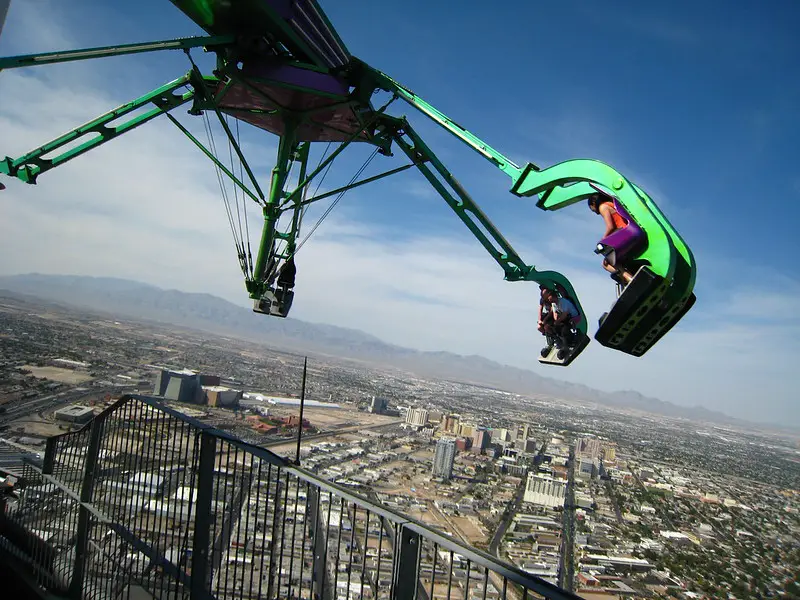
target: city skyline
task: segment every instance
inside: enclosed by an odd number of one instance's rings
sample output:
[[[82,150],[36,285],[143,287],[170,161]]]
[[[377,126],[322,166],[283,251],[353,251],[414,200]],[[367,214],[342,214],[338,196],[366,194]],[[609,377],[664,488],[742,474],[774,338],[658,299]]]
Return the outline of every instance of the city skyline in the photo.
[[[292,328],[285,332],[279,329],[264,337],[249,331],[245,334],[239,325],[238,317],[251,317],[249,309],[231,306],[227,301],[206,295],[194,295],[157,288],[133,281],[98,278],[35,275],[6,278],[0,275],[0,291],[5,287],[14,292],[47,300],[56,297],[58,302],[82,310],[108,312],[139,322],[151,320],[217,334],[221,331],[215,317],[238,325],[227,334],[246,341],[263,342],[272,347],[285,346],[287,350],[325,356],[334,353],[344,358],[372,363],[377,367],[393,366],[392,360],[409,359],[408,349],[390,345],[358,330],[332,329],[325,325],[302,323],[300,330]],[[555,385],[548,393],[586,402],[598,402],[619,410],[640,410],[657,415],[675,416],[701,422],[710,421],[722,425],[735,424],[787,431],[800,431],[800,422],[793,425],[791,419],[776,422],[764,417],[753,419],[726,410],[709,412],[698,411],[697,407],[685,406],[658,398],[641,397],[637,392],[615,390],[603,397],[596,396],[605,392],[590,387],[578,390],[555,378],[544,380]],[[508,391],[525,393],[539,391],[537,381],[514,383],[521,373],[539,376],[532,371],[517,371],[506,373],[507,367],[501,364],[487,362],[481,357],[451,354],[437,367],[430,366],[428,357],[443,360],[442,353],[414,353],[418,360],[403,361],[402,369],[428,376],[435,375],[450,380],[462,380],[482,385],[508,387]],[[180,311],[180,320],[174,311],[164,312],[164,307],[174,304]],[[352,348],[367,343],[366,352],[353,353]],[[473,360],[477,360],[483,370],[479,376],[472,370],[476,366]],[[142,290],[155,292],[156,296],[141,295]],[[321,347],[314,342],[317,336],[324,341]],[[159,308],[153,312],[147,312],[150,305]],[[208,317],[195,320],[196,314]],[[377,352],[378,360],[369,352]],[[590,392],[590,397],[584,397],[584,392]],[[265,321],[279,324],[284,321]]]
[[[486,560],[463,549],[475,548],[536,578],[586,597],[718,598],[797,594],[800,475],[798,436],[788,436],[640,414],[544,396],[506,393],[487,387],[421,377],[320,356],[309,362],[307,396],[327,400],[307,405],[299,454],[297,437],[298,403],[258,402],[254,390],[273,398],[297,392],[304,357],[225,337],[4,297],[0,303],[0,325],[5,342],[0,348],[0,457],[6,466],[26,455],[34,475],[6,508],[5,516],[53,543],[59,566],[69,566],[79,495],[73,490],[91,489],[92,515],[102,514],[131,533],[109,537],[107,524],[83,530],[90,536],[88,581],[101,586],[117,573],[154,594],[181,586],[174,573],[196,569],[194,536],[208,529],[210,584],[219,594],[229,589],[244,598],[261,596],[263,587],[304,589],[325,584],[314,578],[326,564],[331,588],[355,580],[348,597],[388,597],[391,586],[413,575],[436,598],[448,596],[451,586],[476,589],[478,597],[496,598],[505,585],[500,572],[482,574]],[[412,551],[414,569],[393,580],[397,533],[386,520],[408,524],[419,533],[422,552]],[[173,375],[193,377],[207,392],[228,384],[250,399],[222,407],[211,394],[186,393],[172,385]],[[146,542],[147,561],[130,550],[131,535]],[[124,556],[129,569],[109,570],[107,559]],[[34,476],[42,455],[51,470],[50,479]],[[152,561],[173,566],[165,572],[146,568]],[[383,414],[372,412],[377,397],[386,400]],[[487,444],[473,443],[489,430],[493,433]]]

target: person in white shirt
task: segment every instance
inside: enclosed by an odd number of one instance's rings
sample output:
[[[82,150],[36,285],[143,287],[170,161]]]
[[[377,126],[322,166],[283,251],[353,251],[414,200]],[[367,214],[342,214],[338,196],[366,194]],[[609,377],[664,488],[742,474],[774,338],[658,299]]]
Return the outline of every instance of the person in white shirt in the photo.
[[[550,290],[543,291],[543,300],[548,303],[553,315],[552,321],[544,326],[545,335],[554,338],[557,347],[564,348],[569,347],[571,328],[580,321],[581,315],[574,303],[568,298],[561,296]]]
[[[551,352],[556,340],[552,327],[554,322],[554,313],[552,307],[552,303],[549,299],[549,289],[545,286],[540,284],[540,298],[538,310],[538,319],[537,328],[539,332],[546,337],[546,345],[541,351],[541,356],[545,357]]]

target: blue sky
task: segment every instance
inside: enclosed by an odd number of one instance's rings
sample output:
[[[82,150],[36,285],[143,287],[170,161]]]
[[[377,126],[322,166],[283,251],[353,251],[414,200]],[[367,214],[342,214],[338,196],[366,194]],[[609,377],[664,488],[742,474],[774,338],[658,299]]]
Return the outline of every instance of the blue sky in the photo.
[[[800,220],[799,121],[800,83],[796,75],[800,46],[795,30],[800,6],[788,0],[761,5],[723,2],[617,3],[604,7],[584,2],[494,4],[434,1],[321,3],[352,53],[393,76],[515,161],[548,165],[571,158],[590,157],[609,162],[647,190],[690,245],[698,262],[697,305],[674,331],[640,360],[594,345],[568,370],[543,369],[534,359],[540,342],[532,326],[535,289],[502,282],[502,273],[416,172],[348,194],[299,256],[298,298],[293,317],[360,328],[392,342],[419,348],[482,354],[499,361],[608,390],[631,388],[681,404],[706,406],[750,419],[800,424],[794,370],[800,356],[796,225]],[[0,260],[1,273],[33,271],[118,275],[192,291],[207,291],[246,304],[211,170],[203,159],[161,120],[46,175],[34,189],[11,182],[0,200],[8,228]],[[509,194],[509,179],[412,109],[397,103],[393,113],[406,115],[521,254],[539,268],[560,270],[572,279],[593,323],[613,300],[613,286],[591,251],[603,224],[583,206],[548,214]],[[1,154],[21,153],[65,130],[185,72],[188,62],[178,53],[110,59],[0,74],[0,134]],[[123,3],[75,0],[67,13],[60,2],[15,0],[0,42],[0,55],[194,35],[200,31],[166,0]],[[251,130],[244,133],[250,155],[266,183],[276,140]],[[324,185],[332,187],[347,181],[370,150],[362,147],[344,158]],[[106,230],[123,226],[149,240],[109,252],[97,251],[116,239]],[[159,263],[167,252],[185,258],[181,275],[166,275]],[[144,195],[168,189],[175,202],[138,205]],[[399,164],[398,160],[374,161],[368,175]],[[14,218],[29,223],[27,238],[10,224]],[[367,286],[362,270],[373,273]]]

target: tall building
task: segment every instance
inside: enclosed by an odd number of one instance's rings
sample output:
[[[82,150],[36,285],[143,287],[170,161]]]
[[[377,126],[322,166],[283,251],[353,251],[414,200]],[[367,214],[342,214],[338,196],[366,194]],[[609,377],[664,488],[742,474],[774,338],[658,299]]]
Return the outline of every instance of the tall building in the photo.
[[[457,433],[459,422],[459,415],[450,414],[444,417],[440,422],[440,429],[445,432],[452,433]]]
[[[200,403],[203,399],[203,392],[201,386],[201,376],[197,372],[189,370],[176,371],[164,369],[157,375],[154,387],[154,394],[165,398],[166,399],[190,403]]]
[[[579,438],[576,442],[575,453],[578,458],[582,456],[593,460],[599,458],[601,448],[599,439],[593,438]]]
[[[90,407],[74,405],[54,411],[54,417],[57,419],[69,422],[82,424],[91,420],[94,415],[94,409]]]
[[[510,434],[507,428],[494,428],[491,434],[492,440],[496,443],[504,444],[510,441]]]
[[[458,435],[465,437],[472,438],[474,432],[476,428],[476,425],[469,423],[459,423],[458,428]]]
[[[200,374],[200,382],[202,386],[221,386],[221,380],[220,376]]]
[[[423,427],[426,425],[428,418],[428,412],[426,409],[416,408],[410,408],[407,413],[406,418],[406,423],[418,427]]]
[[[374,414],[383,414],[387,410],[388,406],[388,400],[384,398],[373,396],[370,408],[370,412]]]
[[[551,508],[559,507],[564,505],[566,494],[566,483],[557,481],[550,477],[545,477],[532,472],[528,474],[523,501]]]
[[[456,444],[454,439],[450,438],[439,439],[437,443],[433,463],[433,476],[448,480],[452,477],[452,472],[456,450]]]
[[[473,449],[483,450],[487,448],[491,441],[491,432],[482,428],[475,431],[473,437]]]
[[[243,395],[242,390],[235,390],[227,387],[215,385],[209,386],[202,386],[205,399],[205,404],[213,407],[236,406]]]
[[[581,456],[578,460],[575,475],[582,478],[591,478],[597,475],[598,469],[598,463],[597,459],[592,459],[586,456]]]

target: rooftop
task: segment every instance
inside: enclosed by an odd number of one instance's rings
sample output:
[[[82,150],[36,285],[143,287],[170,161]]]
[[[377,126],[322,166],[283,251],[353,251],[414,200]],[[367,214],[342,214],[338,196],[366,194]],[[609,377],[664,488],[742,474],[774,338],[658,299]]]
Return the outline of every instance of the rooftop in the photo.
[[[78,405],[73,405],[68,407],[63,408],[56,411],[56,414],[66,416],[83,416],[89,413],[94,413],[94,408]]]

